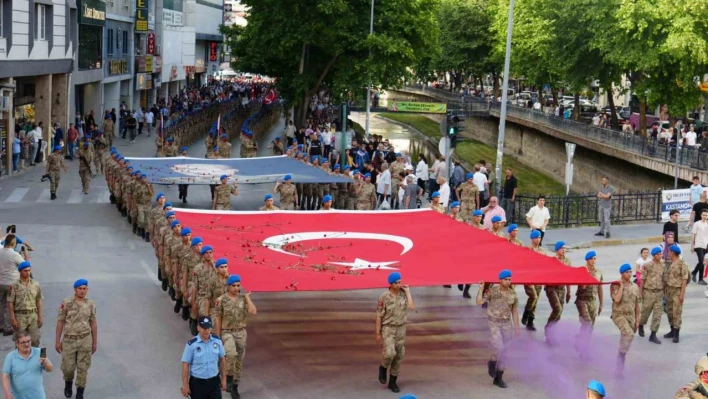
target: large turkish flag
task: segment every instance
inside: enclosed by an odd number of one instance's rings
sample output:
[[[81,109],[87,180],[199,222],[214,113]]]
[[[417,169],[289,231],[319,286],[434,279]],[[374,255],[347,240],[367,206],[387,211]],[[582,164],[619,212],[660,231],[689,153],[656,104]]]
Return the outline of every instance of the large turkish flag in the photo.
[[[186,210],[174,210],[181,225],[192,229],[192,237],[202,237],[204,244],[213,246],[215,259],[228,258],[230,274],[240,274],[244,288],[251,291],[326,290],[345,290],[387,287],[387,275],[394,270],[401,272],[403,283],[413,286],[433,286],[462,283],[497,282],[500,270],[509,269],[513,272],[512,281],[516,284],[599,284],[585,269],[565,266],[555,259],[509,243],[505,240],[427,209],[423,210],[371,212],[339,211],[294,212],[290,211],[262,212],[245,212]]]

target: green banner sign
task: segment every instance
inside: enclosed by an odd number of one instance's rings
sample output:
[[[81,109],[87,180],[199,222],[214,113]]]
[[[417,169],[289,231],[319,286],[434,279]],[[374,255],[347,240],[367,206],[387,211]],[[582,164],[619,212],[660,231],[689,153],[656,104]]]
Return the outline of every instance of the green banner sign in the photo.
[[[444,103],[413,102],[402,101],[388,101],[388,110],[390,111],[430,113],[434,113],[445,114],[447,111],[447,105]]]
[[[105,1],[97,0],[81,0],[77,3],[80,5],[79,20],[79,24],[84,24],[101,26],[105,26],[105,20],[106,6]]]

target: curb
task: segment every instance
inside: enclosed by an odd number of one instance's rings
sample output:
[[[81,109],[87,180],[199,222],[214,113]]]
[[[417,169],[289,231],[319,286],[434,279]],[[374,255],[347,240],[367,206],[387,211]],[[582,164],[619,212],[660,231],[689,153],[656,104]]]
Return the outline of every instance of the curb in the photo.
[[[613,246],[626,245],[648,243],[660,243],[664,240],[662,236],[652,236],[648,237],[637,238],[627,239],[616,239],[602,240],[583,242],[574,244],[567,247],[570,249],[578,249],[596,247],[602,247]]]

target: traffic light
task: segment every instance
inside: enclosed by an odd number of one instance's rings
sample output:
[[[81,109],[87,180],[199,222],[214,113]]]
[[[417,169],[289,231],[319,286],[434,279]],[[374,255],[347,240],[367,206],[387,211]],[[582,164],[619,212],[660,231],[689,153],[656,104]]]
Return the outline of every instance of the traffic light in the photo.
[[[451,148],[455,148],[458,142],[461,142],[462,140],[459,136],[465,129],[464,125],[464,121],[466,117],[458,115],[448,115],[448,120],[447,124],[448,128],[448,136],[450,140],[450,144]]]

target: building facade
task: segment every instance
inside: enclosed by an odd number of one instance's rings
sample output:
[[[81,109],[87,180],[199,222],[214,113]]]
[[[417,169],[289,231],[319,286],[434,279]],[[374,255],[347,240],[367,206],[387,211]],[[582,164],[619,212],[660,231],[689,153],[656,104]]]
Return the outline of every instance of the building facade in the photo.
[[[104,111],[114,110],[118,118],[120,117],[120,107],[122,103],[128,106],[133,103],[133,79],[135,59],[134,50],[134,37],[133,32],[134,24],[132,0],[108,0],[106,4],[106,22],[104,34],[105,38],[103,74],[103,97]],[[113,134],[117,134],[120,122],[115,125]]]
[[[71,77],[72,99],[70,111],[73,117],[71,122],[80,126],[81,120],[91,113],[98,124],[105,107],[103,100],[103,83],[104,54],[105,44],[104,33],[106,22],[106,2],[99,0],[77,0],[78,10],[78,46],[74,59],[74,66]]]

